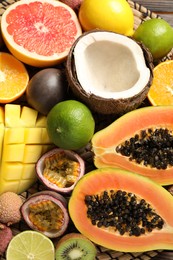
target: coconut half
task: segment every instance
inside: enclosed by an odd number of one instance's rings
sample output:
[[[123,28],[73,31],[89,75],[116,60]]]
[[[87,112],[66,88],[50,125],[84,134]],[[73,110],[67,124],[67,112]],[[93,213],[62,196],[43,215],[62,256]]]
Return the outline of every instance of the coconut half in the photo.
[[[94,111],[105,114],[122,114],[138,107],[146,97],[153,78],[152,69],[153,71],[153,63],[152,56],[148,50],[141,44],[129,37],[108,31],[95,30],[85,33],[76,40],[71,49],[67,58],[67,77],[72,90],[77,97],[84,102]]]

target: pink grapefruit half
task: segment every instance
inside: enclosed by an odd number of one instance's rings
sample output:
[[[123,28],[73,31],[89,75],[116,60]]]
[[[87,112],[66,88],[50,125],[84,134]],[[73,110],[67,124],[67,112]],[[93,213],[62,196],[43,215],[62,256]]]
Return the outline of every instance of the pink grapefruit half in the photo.
[[[10,5],[6,11],[2,14],[1,25],[2,35],[5,43],[11,53],[21,61],[29,65],[37,67],[45,67],[55,65],[65,60],[73,43],[82,33],[81,27],[76,13],[68,6],[60,1],[52,0],[21,0]]]

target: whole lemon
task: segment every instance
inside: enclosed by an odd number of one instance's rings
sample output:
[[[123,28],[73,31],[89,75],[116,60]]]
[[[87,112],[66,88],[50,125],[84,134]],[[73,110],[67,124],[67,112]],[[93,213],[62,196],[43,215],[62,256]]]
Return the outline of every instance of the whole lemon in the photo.
[[[150,51],[152,55],[154,60],[158,60],[162,58],[168,54],[171,50],[173,47],[173,29],[168,22],[163,19],[158,18],[154,18],[152,19],[144,21],[142,24],[141,23],[134,33],[133,38],[138,41],[142,42]]]
[[[129,4],[126,0],[83,0],[79,10],[79,15],[78,13],[79,20],[84,31],[88,31],[94,29],[98,29],[107,30],[122,34],[127,36],[131,36],[133,34],[134,18],[133,12]]]

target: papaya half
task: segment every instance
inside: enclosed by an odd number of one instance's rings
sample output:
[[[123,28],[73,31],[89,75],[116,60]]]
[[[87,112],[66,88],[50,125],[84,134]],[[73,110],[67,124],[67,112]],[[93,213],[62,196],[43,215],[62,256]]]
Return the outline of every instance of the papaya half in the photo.
[[[168,185],[173,184],[173,106],[160,106],[156,107],[152,106],[139,108],[123,115],[117,119],[112,123],[103,129],[95,133],[91,141],[94,155],[94,163],[96,168],[109,167],[108,166],[122,168],[137,173],[150,178],[161,185]]]
[[[125,170],[111,167],[96,169],[84,175],[75,186],[69,201],[69,213],[72,220],[78,231],[97,244],[110,249],[125,252],[143,252],[151,250],[157,250],[161,249],[168,250],[173,250],[173,197],[165,188],[148,178]]]

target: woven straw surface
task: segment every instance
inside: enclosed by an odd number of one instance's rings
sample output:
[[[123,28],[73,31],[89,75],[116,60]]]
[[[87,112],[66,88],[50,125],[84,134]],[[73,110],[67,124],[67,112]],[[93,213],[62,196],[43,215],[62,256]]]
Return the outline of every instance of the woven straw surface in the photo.
[[[170,252],[164,252],[161,250],[155,250],[147,252],[133,253],[127,253],[110,250],[99,246],[97,246],[98,252],[96,260],[109,260],[113,259],[118,260],[143,260],[158,259],[162,260],[165,259],[169,260],[173,259],[173,254]],[[129,3],[133,11],[135,20],[134,29],[135,29],[145,20],[153,18],[160,17],[158,15],[152,12],[143,6],[132,1],[128,0],[128,4]],[[91,150],[90,144],[78,152],[85,161],[86,163],[86,172],[88,172],[94,168],[93,161],[93,156]],[[99,114],[95,114],[96,128],[96,132],[109,124],[116,119],[113,117],[106,117],[106,118]],[[30,189],[22,194],[20,195],[24,200],[34,193],[42,190],[43,186],[38,182]],[[5,1],[0,1],[0,17],[8,7],[8,6],[19,0],[7,0]],[[14,235],[24,230],[28,229],[25,223],[22,221],[13,227],[13,233]],[[173,50],[163,59],[172,59]],[[75,231],[75,226],[70,226],[68,232]],[[5,255],[0,258],[0,260],[6,260]]]

